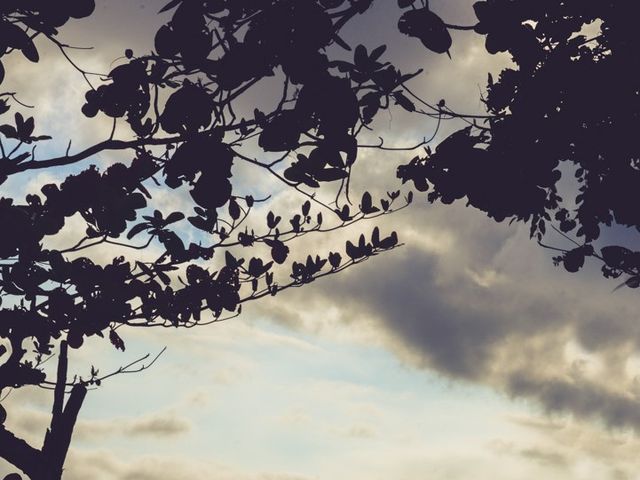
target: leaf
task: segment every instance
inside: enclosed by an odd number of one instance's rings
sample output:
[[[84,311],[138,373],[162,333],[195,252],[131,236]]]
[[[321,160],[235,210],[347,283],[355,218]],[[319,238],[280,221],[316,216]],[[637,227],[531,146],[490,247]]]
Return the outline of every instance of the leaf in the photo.
[[[171,0],[170,2],[165,5],[162,9],[160,9],[158,13],[162,13],[172,9],[179,5],[182,1],[183,0]]]
[[[156,269],[156,272],[159,279],[166,285],[170,285],[171,281],[167,274],[161,271]]]
[[[329,182],[343,179],[348,177],[348,172],[344,170],[337,168],[326,168],[314,173],[314,177],[319,181],[324,182]]]
[[[149,228],[150,228],[150,226],[147,222],[143,222],[133,226],[127,234],[127,239],[131,239],[139,233]]]
[[[24,56],[32,62],[36,62],[40,59],[36,48],[32,40],[27,33],[27,32],[15,24],[6,22],[5,22],[0,25],[2,39],[1,37],[2,43],[6,46],[21,50]]]
[[[24,118],[20,112],[16,112],[14,116],[15,121],[17,130],[19,131],[22,129],[25,122],[24,123]]]
[[[297,214],[292,218],[291,217],[290,222],[292,226],[294,232],[299,233],[301,230],[301,216]]]
[[[344,61],[337,60],[330,63],[331,67],[336,67],[339,71],[343,73],[347,73],[352,71],[354,67],[354,65],[348,62]]]
[[[39,54],[35,45],[33,41],[29,37],[25,45],[21,50],[21,51],[25,57],[33,63],[37,63],[39,60]]]
[[[282,241],[276,240],[270,241],[265,241],[268,245],[272,247],[271,250],[271,255],[274,261],[279,264],[283,264],[285,262],[290,250],[288,246],[285,245]]]
[[[115,348],[124,352],[125,350],[125,344],[121,337],[118,335],[116,331],[112,329],[109,333],[109,339],[112,344]]]
[[[247,270],[250,276],[257,277],[261,276],[264,272],[264,266],[263,262],[260,258],[254,257],[250,259],[249,264]]]
[[[274,213],[270,211],[267,215],[267,225],[269,229],[271,229],[276,228],[276,227],[281,220],[281,216],[277,216],[277,217],[273,214]]]
[[[236,200],[233,198],[229,200],[229,214],[233,220],[237,220],[240,218],[241,214],[241,210],[239,205]]]
[[[415,112],[415,106],[413,102],[401,92],[394,92],[393,94],[396,104],[399,105],[404,109],[409,112]]]
[[[66,8],[68,8],[67,12],[70,17],[78,19],[88,17],[94,12],[95,8],[95,0],[75,0],[71,2],[68,2]]]
[[[294,110],[285,110],[275,117],[271,119],[269,123],[264,126],[262,131],[259,136],[259,146],[266,151],[276,152],[292,150],[298,147],[301,131],[299,114]]]
[[[12,125],[6,124],[2,124],[4,125],[0,125],[0,133],[1,133],[7,138],[17,138],[18,136],[16,129]]]
[[[185,215],[181,212],[173,212],[165,219],[164,224],[166,226],[173,223],[177,222],[185,218]]]
[[[364,250],[366,246],[366,240],[364,234],[362,234],[359,236],[358,247],[359,249]]]
[[[379,228],[376,226],[373,231],[372,234],[372,242],[373,246],[377,248],[380,244]]]
[[[406,197],[406,203],[408,204],[410,204],[414,201],[413,200],[414,195],[412,191],[409,191]]]
[[[212,233],[213,227],[213,225],[210,225],[206,220],[201,217],[197,216],[191,216],[193,217],[188,217],[188,221],[196,228],[203,231],[210,233]]]
[[[2,37],[2,41],[4,45],[12,48],[21,49],[30,41],[30,39],[26,31],[21,28],[16,24],[8,22],[3,22],[0,26]]]
[[[16,128],[18,137],[21,141],[28,142],[32,133],[33,133],[35,127],[34,118],[30,117],[25,121],[23,117],[18,111],[15,115]]]
[[[362,255],[359,248],[358,248],[350,241],[346,241],[346,252],[349,257],[354,260],[358,259],[358,258],[362,257]]]
[[[355,49],[354,56],[354,60],[355,66],[361,70],[365,70],[368,62],[368,55],[366,47],[360,44]]]
[[[398,241],[398,237],[397,232],[393,231],[390,236],[383,239],[379,242],[379,247],[382,249],[389,249],[397,245]]]
[[[427,8],[423,8],[406,11],[399,20],[398,27],[401,33],[420,39],[424,46],[436,53],[443,53],[448,52],[452,45],[452,39],[445,24],[439,16],[432,12]]]
[[[304,203],[302,206],[302,215],[306,217],[309,213],[311,205],[310,201],[308,200],[304,202]]]
[[[629,249],[619,246],[609,246],[601,248],[601,254],[605,262],[608,265],[615,268],[620,266],[625,259],[632,253]]]
[[[341,209],[336,209],[334,210],[340,219],[344,222],[351,220],[350,211],[350,209],[348,205],[344,205]]]
[[[342,258],[340,254],[336,252],[330,252],[329,257],[329,261],[331,265],[334,269],[336,269],[340,266]]]
[[[236,269],[239,264],[238,261],[229,251],[225,251],[225,262],[226,266],[232,269]]]
[[[339,46],[348,51],[352,50],[349,44],[344,41],[338,34],[339,33],[334,33],[332,37],[332,38]]]
[[[143,273],[151,278],[155,275],[154,274],[150,267],[139,261],[137,261],[136,264],[138,267]]]
[[[565,268],[568,272],[574,273],[578,271],[584,265],[585,257],[584,251],[581,246],[566,253],[563,258],[563,264]]]
[[[361,212],[365,214],[366,215],[375,213],[379,211],[378,207],[373,207],[372,204],[372,198],[369,192],[365,192],[363,195],[361,202],[360,208]]]
[[[634,276],[629,278],[628,278],[625,283],[629,288],[638,288],[640,285],[640,276]]]
[[[383,55],[387,48],[388,47],[384,44],[376,48],[371,52],[370,57],[371,60],[376,61]]]

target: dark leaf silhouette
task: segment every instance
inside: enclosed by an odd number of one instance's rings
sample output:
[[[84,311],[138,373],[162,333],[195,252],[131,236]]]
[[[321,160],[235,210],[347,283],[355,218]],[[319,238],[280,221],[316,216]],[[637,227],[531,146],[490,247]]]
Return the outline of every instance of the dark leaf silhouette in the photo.
[[[563,262],[565,269],[570,272],[577,272],[584,264],[585,258],[585,254],[583,248],[577,248],[566,253],[564,257]]]
[[[639,47],[631,22],[633,14],[629,4],[575,1],[535,6],[526,2],[478,1],[473,5],[478,22],[472,29],[483,36],[488,53],[508,52],[515,66],[504,68],[497,77],[489,75],[484,99],[487,114],[468,119],[473,126],[455,132],[423,158],[415,157],[397,171],[402,181],[411,181],[418,191],[428,191],[427,200],[449,203],[462,199],[498,221],[507,219],[529,223],[531,236],[544,246],[563,253],[553,259],[571,272],[580,271],[587,258],[601,261],[603,275],[613,278],[628,276],[623,286],[635,287],[640,270],[640,254],[625,247],[614,245],[599,246],[601,255],[595,255],[593,245],[609,227],[615,225],[639,229],[640,219],[632,201],[640,183],[637,143],[623,132],[637,123],[637,78],[626,74],[628,66],[638,63],[633,53]],[[399,28],[411,36],[419,36],[419,15],[429,16],[430,30],[444,32],[443,25],[423,9],[404,12]],[[545,239],[552,226],[570,245],[548,245]],[[590,39],[582,35],[581,28],[602,21],[601,31]],[[442,101],[432,108],[439,115],[446,113],[463,119]],[[566,186],[562,176],[571,176],[577,183],[577,194]],[[453,27],[467,30],[472,27]]]
[[[52,179],[38,191],[4,192],[0,197],[0,221],[11,233],[0,238],[0,338],[11,344],[11,353],[0,351],[0,390],[35,385],[54,387],[57,399],[42,449],[34,448],[0,427],[0,455],[33,480],[60,480],[74,424],[86,394],[114,375],[100,374],[97,368],[67,376],[67,348],[87,350],[94,340],[107,342],[124,352],[127,329],[139,327],[189,328],[236,317],[242,305],[340,272],[399,245],[398,233],[372,229],[330,251],[315,251],[313,242],[290,243],[304,236],[323,235],[402,208],[413,202],[413,191],[392,190],[382,199],[372,197],[375,185],[360,185],[355,177],[371,168],[362,161],[361,149],[412,151],[397,172],[399,179],[427,196],[428,201],[448,204],[461,200],[496,220],[526,221],[533,237],[543,244],[551,230],[569,243],[557,247],[555,262],[576,273],[588,261],[601,261],[603,274],[634,289],[640,286],[640,254],[629,247],[596,244],[603,231],[613,224],[639,229],[640,154],[634,132],[639,127],[637,57],[640,45],[634,27],[634,2],[492,0],[475,2],[477,25],[451,26],[433,10],[434,2],[404,0],[382,3],[401,33],[417,39],[434,53],[449,53],[452,28],[483,40],[489,53],[506,52],[514,62],[489,81],[481,98],[487,110],[481,114],[458,114],[446,100],[419,98],[409,84],[422,70],[400,71],[383,44],[350,44],[352,36],[345,28],[358,17],[365,23],[373,0],[174,0],[160,6],[164,23],[156,32],[152,52],[127,47],[105,76],[95,76],[73,63],[89,84],[80,113],[87,117],[107,116],[115,129],[84,150],[52,144],[51,150],[34,149],[34,143],[48,138],[35,108],[31,113],[15,92],[0,92],[1,183],[16,175],[45,171]],[[94,0],[71,0],[63,2],[5,1],[0,6],[0,83],[19,62],[37,62],[42,54],[74,53],[63,38],[66,23],[93,14]],[[376,119],[398,111],[422,120],[460,121],[436,147],[420,143],[420,150],[369,143],[379,135]],[[579,187],[574,199],[560,193],[562,175],[572,175]],[[282,212],[270,202],[286,188],[295,194]],[[602,22],[601,32],[590,40],[581,35],[582,26]],[[52,354],[58,357],[59,373],[54,377],[41,363]],[[108,260],[97,254],[101,247],[117,247],[118,256]],[[74,240],[56,249],[48,240],[57,234]],[[256,107],[255,94],[268,97],[267,91],[279,92]],[[26,451],[24,459],[14,455],[17,444]],[[113,151],[127,158],[120,163],[113,160]]]
[[[113,346],[117,349],[123,351],[125,351],[125,346],[124,342],[121,338],[116,332],[115,330],[110,330],[109,335],[109,339]]]
[[[406,11],[399,20],[398,27],[401,33],[420,39],[424,46],[437,53],[444,53],[448,52],[452,45],[452,39],[445,24],[439,16],[431,11],[428,7],[412,10]]]

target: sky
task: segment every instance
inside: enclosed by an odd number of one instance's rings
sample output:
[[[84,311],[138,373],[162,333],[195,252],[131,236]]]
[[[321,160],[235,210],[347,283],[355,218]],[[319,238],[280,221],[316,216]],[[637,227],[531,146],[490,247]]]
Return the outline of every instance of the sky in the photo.
[[[88,395],[75,432],[65,479],[130,480],[329,480],[583,479],[634,480],[640,465],[640,328],[634,291],[612,289],[616,286],[602,278],[595,264],[575,275],[553,266],[550,254],[528,238],[528,226],[496,223],[462,204],[430,205],[419,195],[413,207],[379,221],[382,231],[397,230],[404,246],[337,275],[247,306],[239,319],[191,330],[140,329],[126,332],[127,352],[114,352],[108,341],[92,338],[82,350],[72,352],[71,364],[79,373],[93,364],[105,372],[167,346],[167,350],[152,368],[136,375],[118,375]],[[387,42],[389,57],[407,70],[424,68],[426,72],[412,83],[416,92],[433,101],[445,98],[454,111],[481,111],[480,97],[488,72],[498,72],[510,59],[485,53],[480,38],[469,32],[455,32],[452,60],[428,52],[411,39],[393,33],[399,12],[394,2],[383,0],[368,14],[356,20],[344,39],[373,48]],[[111,125],[103,119],[85,120],[79,113],[86,86],[65,60],[42,44],[42,62],[36,66],[11,57],[5,87],[19,91],[21,100],[37,106],[37,127],[55,138],[42,155],[62,151],[71,137],[77,150],[103,137]],[[154,31],[167,17],[155,15],[164,2],[136,0],[98,0],[94,16],[63,28],[63,39],[96,49],[73,52],[80,65],[104,72],[130,46],[136,53],[151,50]],[[23,388],[7,397],[8,428],[37,445],[42,441],[52,400],[48,391]],[[407,157],[368,149],[357,160],[353,188],[392,189],[395,167]],[[376,128],[387,144],[409,145],[433,134],[434,124],[395,112],[377,119]],[[470,0],[431,0],[432,8],[450,23],[468,24],[474,20]],[[32,191],[70,171],[33,173],[2,185],[2,192]],[[297,248],[326,250],[373,228],[371,223],[332,236],[312,239]],[[274,204],[284,208],[301,200],[271,184],[259,186],[273,189]],[[159,205],[181,208],[186,200],[177,193],[158,192]],[[248,93],[248,108],[263,100],[264,89]],[[103,155],[90,161],[105,165],[119,157]],[[245,188],[263,179],[246,171]],[[457,125],[445,125],[434,141],[433,146]],[[548,242],[563,247],[562,239],[550,236]],[[0,476],[13,470],[0,462]]]

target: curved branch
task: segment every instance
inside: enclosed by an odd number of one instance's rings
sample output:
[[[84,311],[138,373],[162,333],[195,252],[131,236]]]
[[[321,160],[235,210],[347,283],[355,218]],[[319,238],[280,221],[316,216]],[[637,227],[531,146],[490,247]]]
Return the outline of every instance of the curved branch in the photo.
[[[451,24],[445,24],[445,27],[449,29],[464,31],[468,31],[476,29],[476,25],[464,26],[457,25]]]
[[[156,138],[147,138],[128,141],[118,140],[106,140],[96,144],[74,155],[68,155],[37,161],[32,160],[21,163],[10,168],[9,174],[17,173],[29,170],[48,168],[68,165],[79,162],[104,151],[114,151],[146,146],[156,146],[173,144],[185,140],[180,136],[172,136],[174,137]]]

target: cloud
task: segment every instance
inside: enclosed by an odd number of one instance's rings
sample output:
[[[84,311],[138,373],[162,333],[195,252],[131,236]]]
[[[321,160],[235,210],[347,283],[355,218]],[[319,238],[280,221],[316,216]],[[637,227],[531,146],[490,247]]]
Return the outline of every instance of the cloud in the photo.
[[[575,462],[575,455],[569,452],[553,449],[546,443],[524,446],[517,445],[513,442],[508,442],[495,440],[489,443],[489,449],[501,455],[508,455],[517,458],[521,458],[529,462],[533,462],[545,466],[566,470],[571,464]]]
[[[556,466],[564,472],[564,478],[586,479],[595,477],[616,480],[629,480],[637,478],[637,452],[640,447],[640,438],[631,432],[618,430],[604,431],[596,425],[565,418],[532,417],[515,417],[511,419],[514,423],[523,427],[523,437],[532,432],[536,435],[529,439],[528,443],[502,442],[493,442],[490,448],[496,451],[500,450],[503,455],[516,456],[542,464],[546,461],[553,462],[547,465],[553,466],[554,458],[558,461]]]
[[[172,438],[189,432],[192,427],[190,421],[171,410],[158,412],[152,412],[137,418],[120,417],[107,420],[100,420],[79,418],[74,429],[74,441],[87,442],[103,441],[107,437],[145,437],[158,440]],[[49,425],[51,416],[47,411],[29,406],[21,406],[13,402],[7,406],[10,413],[7,423],[7,428],[29,441],[36,446],[40,446],[45,432]]]
[[[303,292],[284,292],[273,303],[255,306],[256,310],[283,324],[331,335],[329,329],[348,330],[364,342],[374,340],[392,350],[407,364],[437,372],[448,378],[487,385],[512,397],[529,399],[544,411],[570,414],[580,419],[599,422],[610,428],[640,429],[640,404],[637,375],[630,362],[638,356],[639,328],[635,319],[632,297],[625,293],[612,295],[597,272],[572,275],[552,266],[549,256],[528,240],[526,228],[494,224],[477,212],[462,208],[433,206],[418,214],[413,210],[413,221],[400,228],[400,238],[406,230],[412,241],[396,252],[383,255],[327,281],[320,281]],[[421,243],[420,239],[431,235],[432,240]]]
[[[632,428],[640,434],[640,400],[628,393],[608,389],[600,383],[596,384],[586,381],[577,381],[555,378],[534,379],[530,372],[515,372],[507,379],[507,390],[514,395],[535,399],[546,409],[553,412],[563,412],[572,413],[582,418],[598,417],[610,428]]]
[[[534,447],[530,448],[526,448],[520,451],[520,455],[525,458],[538,462],[544,465],[548,465],[556,467],[566,467],[568,462],[566,457],[556,452]]]
[[[240,471],[223,463],[210,460],[204,460],[176,455],[153,455],[139,456],[134,459],[120,458],[107,451],[97,450],[84,451],[71,449],[65,475],[70,480],[84,480],[88,478],[99,480],[173,480],[187,478],[191,480],[208,480],[212,478],[219,480],[310,480],[310,478],[284,472],[252,472]]]
[[[338,275],[246,309],[257,315],[265,315],[285,325],[325,335],[346,336],[366,344],[384,345],[410,366],[434,371],[446,378],[485,385],[512,397],[523,398],[554,416],[571,414],[576,422],[528,421],[531,431],[544,432],[544,442],[510,446],[512,457],[559,469],[573,478],[589,478],[588,469],[594,465],[603,478],[631,478],[640,444],[636,438],[612,437],[598,427],[636,431],[640,428],[638,379],[628,366],[638,351],[640,332],[636,319],[636,300],[623,291],[611,297],[604,285],[585,272],[572,277],[550,266],[550,258],[527,240],[526,229],[498,225],[458,204],[451,206],[418,206],[380,221],[383,231],[398,229],[407,246]],[[484,56],[477,40],[459,34],[452,52],[455,62],[426,52],[405,36],[390,46],[389,58],[398,58],[406,71],[424,66],[426,75],[411,82],[414,90],[433,102],[443,98],[455,109],[470,111],[480,108],[478,91],[487,73],[509,62],[504,56]],[[229,480],[299,480],[295,474],[238,472],[223,465],[185,457],[159,456],[120,458],[106,452],[73,450],[67,474],[69,479],[128,480],[191,478]],[[76,74],[59,58],[48,65],[51,78],[31,77],[31,70],[11,68],[12,78],[29,101],[39,105],[45,133],[80,132],[74,148],[100,138],[110,126],[103,122],[93,123],[81,118],[71,125],[58,104],[78,113],[85,87],[79,80],[69,89],[63,79]],[[172,440],[191,431],[192,423],[169,409],[136,418],[124,417],[109,421],[80,419],[75,437],[87,443],[108,437],[135,436]],[[218,359],[230,343],[242,342],[252,349],[295,349],[310,354],[321,353],[313,344],[240,328],[221,339],[203,332],[171,338],[175,348],[199,358]],[[469,463],[482,472],[492,470],[464,451],[425,459],[423,449],[407,455],[406,478],[421,478],[428,467],[434,478],[469,478]],[[410,152],[393,155],[371,150],[363,153],[354,167],[354,192],[368,189],[383,192],[393,183],[395,165],[410,158]],[[97,29],[69,30],[71,40],[92,31],[98,44],[108,45],[108,53],[93,59],[90,65],[103,70],[126,46],[105,24],[122,32],[127,24],[148,17],[137,12],[123,21],[117,16],[128,3],[114,0],[105,14],[117,17],[118,21],[95,20]],[[433,132],[434,123],[417,124],[413,118],[394,111],[393,115],[382,115],[378,124],[388,144],[405,145]],[[256,373],[254,362],[235,353],[216,363],[209,375],[220,383],[230,384]],[[36,440],[40,439],[48,420],[46,409],[11,409],[10,421]],[[327,238],[308,236],[291,253],[327,250],[341,244],[356,228]],[[377,441],[384,437],[379,423],[373,428],[357,420],[329,433]],[[471,2],[431,2],[450,23],[466,24]],[[372,47],[386,40],[387,30],[361,27],[352,32]],[[174,193],[158,194],[154,200],[164,209],[186,208],[185,197]],[[288,192],[277,195],[283,212],[297,207],[297,198]],[[142,35],[152,39],[152,22],[144,22],[133,34],[141,39],[135,48],[143,51]],[[381,17],[388,12],[380,8],[373,15],[391,31],[396,27]],[[330,399],[345,393],[345,385],[332,385]],[[506,470],[476,478],[511,478]],[[53,78],[56,90],[41,90],[41,82]],[[31,177],[33,189],[50,179],[45,176]],[[305,416],[287,418],[296,425],[308,423]],[[255,174],[246,184],[262,182],[262,174]],[[444,125],[438,139],[457,125]],[[368,462],[393,462],[382,455]],[[365,232],[373,227],[368,224],[356,227]],[[56,238],[61,246],[71,238]],[[180,366],[175,369],[183,375],[189,373]],[[105,259],[114,253],[112,249],[104,252]],[[238,166],[234,173],[245,175]]]
[[[184,433],[190,430],[191,426],[189,422],[182,418],[178,417],[174,414],[157,414],[152,416],[141,418],[125,424],[122,428],[124,434],[145,436],[160,437],[172,436]]]
[[[79,419],[74,432],[74,438],[78,441],[102,441],[107,436],[131,437],[146,437],[154,440],[171,438],[189,432],[192,426],[189,420],[172,411],[151,412],[138,418],[115,418],[107,420],[99,420]]]
[[[358,424],[354,424],[347,427],[335,430],[335,434],[339,436],[351,439],[370,439],[376,437],[376,431],[371,426],[367,425]]]

